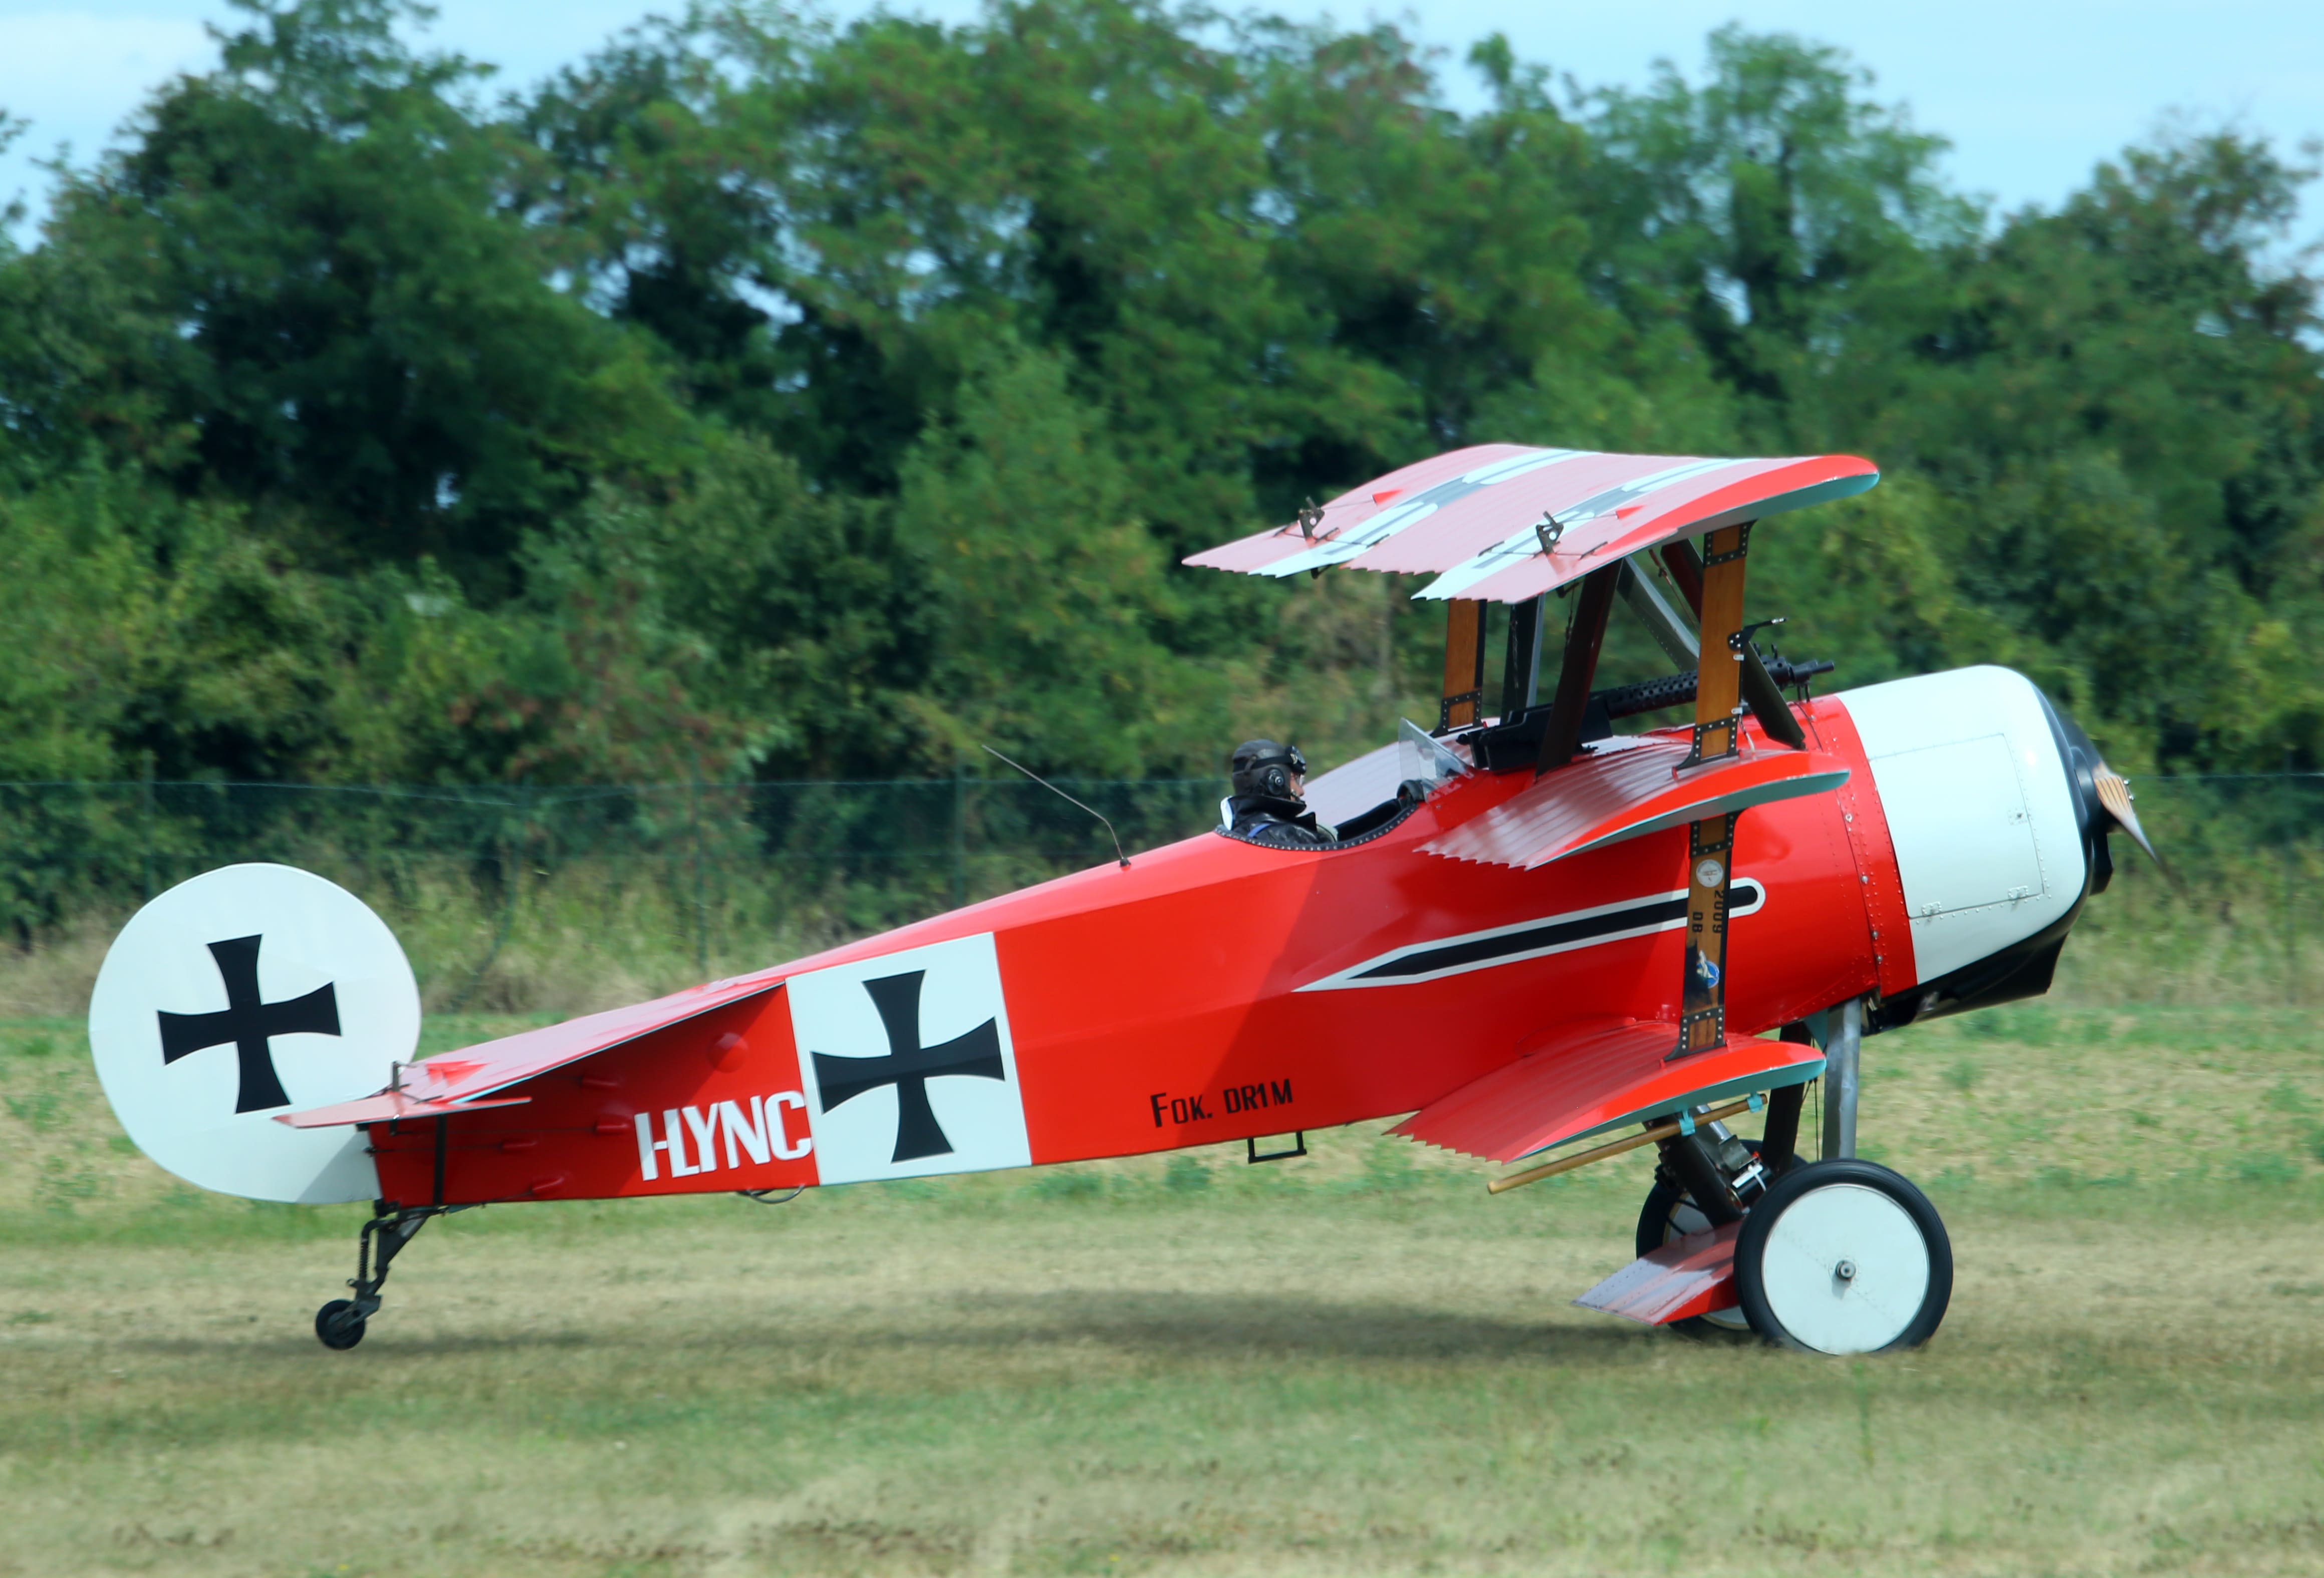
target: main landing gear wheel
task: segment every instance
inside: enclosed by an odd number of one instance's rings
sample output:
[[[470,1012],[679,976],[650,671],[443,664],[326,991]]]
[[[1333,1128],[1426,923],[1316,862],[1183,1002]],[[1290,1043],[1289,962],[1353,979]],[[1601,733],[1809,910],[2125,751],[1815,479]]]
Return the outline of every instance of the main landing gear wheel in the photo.
[[[1953,1265],[1947,1234],[1934,1208],[1914,1185],[1887,1168],[1860,1158],[1826,1160],[1789,1170],[1753,1205],[1738,1236],[1734,1271],[1740,1308],[1751,1329],[1771,1343],[1806,1352],[1849,1354],[1917,1347],[1934,1334],[1949,1306]]]
[[[366,1326],[366,1318],[352,1300],[334,1299],[323,1305],[315,1316],[315,1333],[326,1347],[339,1351],[352,1349],[363,1340]]]
[[[1711,1225],[1691,1195],[1659,1171],[1641,1209],[1635,1233],[1636,1254],[1639,1259],[1681,1238],[1706,1232]],[[1717,1333],[1745,1334],[1750,1328],[1738,1308],[1731,1307],[1670,1324],[1670,1329],[1689,1336],[1710,1337]],[[1761,1157],[1762,1144],[1757,1138],[1740,1140],[1754,1161]],[[1804,1165],[1795,1154],[1789,1162],[1790,1170]]]

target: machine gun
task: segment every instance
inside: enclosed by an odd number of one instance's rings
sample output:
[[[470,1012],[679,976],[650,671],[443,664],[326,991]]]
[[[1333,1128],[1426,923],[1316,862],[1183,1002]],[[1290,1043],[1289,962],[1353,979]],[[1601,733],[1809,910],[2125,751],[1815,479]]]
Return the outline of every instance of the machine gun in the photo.
[[[1692,705],[1696,697],[1698,674],[1690,670],[1637,683],[1591,692],[1582,729],[1583,743],[1612,736],[1614,720]],[[1543,703],[1508,720],[1460,736],[1471,747],[1478,765],[1494,772],[1534,765],[1552,708]],[[1830,660],[1812,660],[1794,661],[1778,656],[1763,660],[1768,676],[1781,690],[1802,685],[1812,677],[1833,671],[1835,665]]]

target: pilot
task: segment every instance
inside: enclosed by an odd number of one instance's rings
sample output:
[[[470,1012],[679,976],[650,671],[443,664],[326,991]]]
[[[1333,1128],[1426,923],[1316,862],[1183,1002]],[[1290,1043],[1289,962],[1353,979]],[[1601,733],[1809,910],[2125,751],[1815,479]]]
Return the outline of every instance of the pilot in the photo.
[[[1260,738],[1239,744],[1231,757],[1231,793],[1225,807],[1229,829],[1238,836],[1258,843],[1291,847],[1323,846],[1338,842],[1337,830],[1318,822],[1303,799],[1307,762],[1296,747]]]

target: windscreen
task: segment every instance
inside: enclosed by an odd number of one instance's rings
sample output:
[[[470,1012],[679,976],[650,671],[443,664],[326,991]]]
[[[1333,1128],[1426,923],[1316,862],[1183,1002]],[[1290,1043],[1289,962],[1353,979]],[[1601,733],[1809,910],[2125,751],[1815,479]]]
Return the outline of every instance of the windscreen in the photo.
[[[1418,780],[1432,790],[1471,771],[1469,763],[1443,742],[1435,739],[1409,719],[1401,719],[1398,734],[1398,781]]]

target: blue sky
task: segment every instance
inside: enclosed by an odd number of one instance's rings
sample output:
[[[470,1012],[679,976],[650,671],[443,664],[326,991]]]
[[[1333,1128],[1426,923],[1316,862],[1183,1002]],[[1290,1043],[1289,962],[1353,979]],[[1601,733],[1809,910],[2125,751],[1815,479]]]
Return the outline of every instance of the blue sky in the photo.
[[[1953,0],[1949,5],[1880,5],[1852,0],[1660,0],[1655,4],[1555,5],[1536,0],[1469,0],[1370,9],[1329,8],[1342,23],[1396,17],[1446,54],[1447,78],[1456,102],[1476,102],[1474,81],[1459,62],[1470,42],[1492,30],[1507,32],[1520,55],[1591,83],[1642,83],[1660,56],[1694,72],[1707,32],[1730,20],[1761,31],[1786,30],[1841,46],[1877,74],[1878,97],[1909,104],[1918,125],[1954,141],[1949,172],[1960,186],[2010,206],[2054,203],[2087,178],[2092,165],[2175,114],[2205,125],[2230,121],[2292,144],[2324,134],[2324,5],[2316,0]],[[203,24],[233,15],[224,0],[0,0],[0,107],[33,125],[0,161],[0,198],[22,190],[37,208],[48,181],[33,162],[69,141],[77,162],[94,155],[155,85],[215,58]],[[502,66],[501,87],[521,87],[593,49],[615,30],[664,7],[620,0],[566,0],[553,7],[509,0],[443,0],[433,36],[441,44]],[[975,14],[973,0],[922,0],[890,6],[957,21]],[[1291,3],[1275,8],[1305,20],[1326,14],[1326,7]],[[2324,202],[2310,193],[2303,232],[2324,223]],[[843,17],[871,7],[839,4]]]

